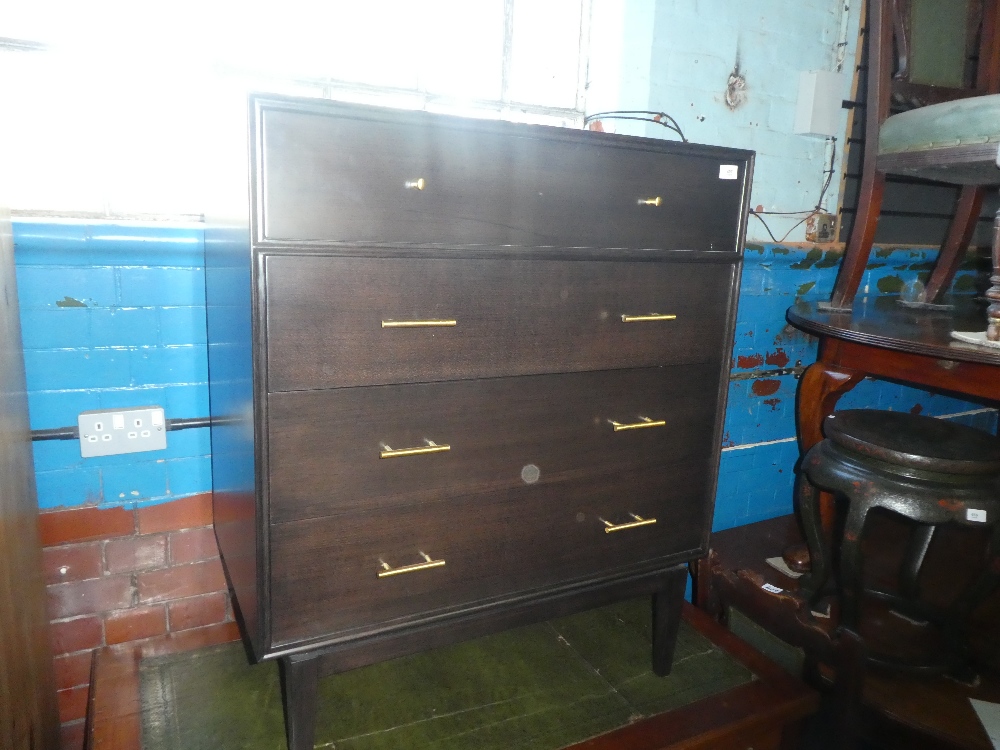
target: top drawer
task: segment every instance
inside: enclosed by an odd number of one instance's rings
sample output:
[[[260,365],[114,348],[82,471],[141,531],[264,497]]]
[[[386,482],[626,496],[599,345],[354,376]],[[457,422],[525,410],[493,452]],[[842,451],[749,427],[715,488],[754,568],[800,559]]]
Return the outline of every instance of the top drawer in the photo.
[[[258,240],[429,243],[588,247],[617,247],[736,251],[748,161],[747,153],[614,137],[596,133],[473,121],[419,113],[403,114],[353,108],[344,113],[319,114],[264,108],[258,124]]]
[[[710,263],[369,258],[314,256],[267,256],[265,262],[267,359],[267,389],[272,392],[535,374],[718,362],[729,344],[724,339],[734,264]]]

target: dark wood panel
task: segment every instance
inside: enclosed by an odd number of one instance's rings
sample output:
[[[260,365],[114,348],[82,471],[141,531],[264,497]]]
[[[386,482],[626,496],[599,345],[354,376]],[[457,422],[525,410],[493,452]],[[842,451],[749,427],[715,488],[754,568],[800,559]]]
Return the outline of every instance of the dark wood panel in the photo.
[[[0,211],[0,747],[16,750],[45,750],[58,746],[59,726],[48,632],[48,622],[37,516],[38,512],[30,433],[10,219],[6,211]]]
[[[275,256],[266,258],[268,366],[268,391],[278,391],[633,367],[718,361],[720,336],[725,331],[733,266],[713,264],[455,260]],[[381,320],[452,319],[458,324],[444,328],[381,328]],[[650,313],[675,314],[676,320],[624,324],[621,316]]]
[[[429,505],[341,515],[274,525],[271,530],[271,576],[272,642],[276,644],[346,631],[356,636],[433,617],[468,606],[595,575],[605,575],[697,550],[702,542],[708,478],[702,465],[691,463],[632,473],[622,472],[547,485],[540,484]],[[394,568],[423,562],[421,551],[435,560],[445,559],[445,566],[378,579],[382,560]],[[656,524],[607,534],[601,518],[616,524],[632,521],[631,513],[658,520]]]
[[[502,127],[494,123],[429,116],[400,123],[394,114],[373,109],[358,117],[341,107],[336,116],[271,109],[263,110],[259,206],[263,215],[263,238],[269,240],[546,245],[577,247],[633,247],[736,252],[748,163],[747,157],[686,151],[656,152],[641,142],[627,149],[619,139],[585,131],[561,138],[558,130]],[[720,178],[721,164],[737,169],[731,179]],[[659,196],[658,206],[639,203]]]
[[[275,394],[269,398],[269,508],[272,523],[369,508],[437,501],[464,494],[520,487],[527,483],[549,484],[577,478],[661,466],[664,461],[703,463],[712,452],[717,365],[643,369]],[[397,449],[426,446],[426,439],[451,448],[446,452],[381,459],[382,445]],[[641,417],[666,421],[666,426],[615,431],[611,422],[638,423]]]

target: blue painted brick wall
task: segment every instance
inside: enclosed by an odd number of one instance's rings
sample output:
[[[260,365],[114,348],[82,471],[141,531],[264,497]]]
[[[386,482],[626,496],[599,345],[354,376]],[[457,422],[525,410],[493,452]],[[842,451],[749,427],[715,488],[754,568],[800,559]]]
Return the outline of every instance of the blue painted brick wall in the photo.
[[[14,239],[31,422],[33,429],[75,426],[78,412],[91,409],[162,405],[168,419],[208,416],[202,226],[15,220]],[[41,509],[86,504],[131,506],[161,502],[211,490],[209,430],[203,428],[169,432],[166,450],[82,460],[77,441],[47,441],[34,443],[39,502]]]

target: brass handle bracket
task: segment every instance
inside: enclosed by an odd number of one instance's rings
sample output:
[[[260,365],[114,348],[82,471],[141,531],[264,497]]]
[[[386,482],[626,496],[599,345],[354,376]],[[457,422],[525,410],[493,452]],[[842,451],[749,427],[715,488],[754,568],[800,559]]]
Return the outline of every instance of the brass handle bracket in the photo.
[[[452,327],[457,325],[457,321],[449,319],[430,319],[426,320],[381,320],[381,328],[410,328],[433,327]]]
[[[662,203],[662,197],[656,196],[652,198],[641,198],[637,200],[638,205],[645,205],[659,207]]]
[[[599,517],[599,520],[604,524],[606,533],[610,533],[652,525],[657,523],[657,519],[653,518],[643,518],[638,515],[633,513],[627,514],[635,520],[620,524],[615,524]]]
[[[425,179],[421,177],[417,179],[405,181],[404,186],[408,189],[415,189],[421,192],[426,187],[426,183]]]
[[[424,560],[424,562],[394,568],[387,563],[380,557],[379,562],[382,569],[377,572],[377,577],[382,578],[445,566],[446,561],[442,559],[438,560],[434,560],[428,555],[421,550],[419,553]]]
[[[424,439],[425,445],[416,447],[401,449],[393,449],[384,443],[380,445],[380,459],[437,453],[450,451],[450,445],[444,444],[440,445],[428,439]]]
[[[622,423],[612,420],[607,420],[613,427],[614,432],[629,430],[658,427],[662,427],[666,425],[665,420],[652,420],[651,418],[640,416],[639,418],[641,421],[634,423]]]
[[[662,321],[669,321],[677,319],[677,314],[665,314],[649,313],[651,314],[634,315],[622,314],[621,319],[623,323],[647,322]]]

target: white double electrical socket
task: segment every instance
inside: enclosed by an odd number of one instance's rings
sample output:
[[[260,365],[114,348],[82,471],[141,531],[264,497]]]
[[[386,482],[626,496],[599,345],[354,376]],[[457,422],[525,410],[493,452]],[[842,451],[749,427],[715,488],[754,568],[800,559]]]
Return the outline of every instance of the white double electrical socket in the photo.
[[[81,456],[85,458],[165,449],[167,445],[164,412],[162,407],[150,406],[130,409],[117,409],[95,410],[80,413],[78,417]]]

